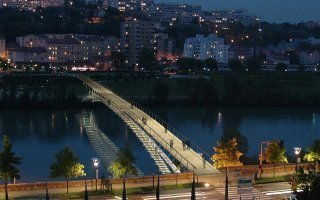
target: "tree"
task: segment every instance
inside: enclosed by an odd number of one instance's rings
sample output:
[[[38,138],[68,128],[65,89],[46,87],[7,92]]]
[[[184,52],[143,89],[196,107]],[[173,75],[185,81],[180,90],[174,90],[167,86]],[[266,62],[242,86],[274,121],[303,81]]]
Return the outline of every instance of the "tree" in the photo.
[[[248,58],[245,62],[245,64],[247,67],[249,71],[255,71],[260,70],[261,66],[261,59],[259,57],[255,56]]]
[[[206,58],[208,59],[204,60],[204,63],[207,68],[213,71],[217,71],[218,69],[218,62],[214,59],[210,58]]]
[[[287,65],[283,63],[278,63],[276,66],[276,70],[279,71],[283,72],[287,69]]]
[[[280,145],[279,141],[272,141],[274,142],[269,142],[267,145],[265,156],[266,162],[269,163],[274,164],[273,177],[275,177],[275,164],[282,163],[288,163],[288,161],[285,153],[285,149],[284,147]]]
[[[111,53],[112,67],[119,70],[120,69],[125,67],[125,62],[124,64],[125,59],[125,55],[122,53],[117,52],[113,52]]]
[[[84,167],[85,166],[80,163],[79,164],[79,159],[69,147],[65,147],[64,149],[60,151],[55,154],[56,162],[50,165],[50,178],[54,178],[63,177],[66,179],[67,185],[67,194],[68,192],[68,182],[70,178],[75,178],[83,176],[85,176]]]
[[[0,154],[0,175],[3,180],[4,180],[5,184],[5,199],[8,199],[8,187],[7,189],[8,180],[14,180],[15,178],[18,179],[20,178],[19,171],[19,169],[15,166],[18,165],[21,163],[22,157],[20,157],[16,156],[14,152],[10,151],[12,150],[12,146],[7,136],[5,135],[4,134],[3,141],[3,150]]]
[[[236,139],[238,143],[238,148],[241,153],[243,153],[243,155],[246,155],[248,151],[248,147],[249,149],[247,138],[241,134],[238,130],[230,129],[228,129],[224,131],[222,136],[221,141],[226,142],[232,139],[232,138],[236,138]]]
[[[315,171],[309,171],[306,173],[304,169],[301,166],[296,174],[297,185],[298,183],[299,188],[303,190],[302,192],[297,195],[298,199],[309,200],[316,200],[320,199],[320,173]]]
[[[201,99],[203,104],[206,105],[212,105],[218,101],[218,94],[215,84],[215,80],[213,79],[209,80],[205,79],[200,79],[195,82],[199,82],[197,83],[194,84],[194,89],[197,90],[198,94],[200,94]]]
[[[242,64],[240,60],[238,59],[233,59],[229,60],[228,64],[229,68],[233,71],[240,71],[242,68]]]
[[[315,167],[317,171],[318,169],[318,162],[320,159],[320,140],[315,140],[311,146],[307,149],[308,151],[308,153],[304,155],[304,160],[306,160],[310,162],[315,162]]]
[[[154,89],[154,95],[157,103],[161,104],[165,104],[166,103],[169,92],[170,89],[168,84],[165,82],[161,81],[157,81],[155,84]]]
[[[180,70],[186,72],[192,72],[197,70],[202,69],[202,65],[203,65],[202,61],[195,58],[188,58],[185,57],[178,59],[176,64],[177,64]]]
[[[0,58],[0,68],[2,71],[6,71],[9,67],[8,61],[2,58]]]
[[[142,48],[138,54],[138,61],[140,69],[142,69],[142,68],[147,71],[153,71],[155,67],[157,62],[155,56],[155,52],[147,48]]]
[[[212,156],[214,163],[215,167],[220,168],[228,167],[233,166],[240,166],[244,165],[239,160],[243,153],[239,151],[238,146],[237,140],[236,138],[232,138],[226,142],[222,141],[219,141],[217,147],[214,147],[214,151],[217,152]]]
[[[137,168],[134,166],[135,158],[132,153],[131,149],[126,145],[125,147],[120,149],[117,153],[117,159],[114,160],[111,164],[108,169],[111,174],[113,174],[113,177],[119,178],[128,174],[137,175]]]

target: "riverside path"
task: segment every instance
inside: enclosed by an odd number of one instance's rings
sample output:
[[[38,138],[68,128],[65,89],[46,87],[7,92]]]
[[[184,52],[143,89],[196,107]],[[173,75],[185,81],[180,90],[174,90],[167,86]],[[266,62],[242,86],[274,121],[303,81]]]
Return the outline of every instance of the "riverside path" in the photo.
[[[124,115],[128,116],[135,123],[140,127],[165,149],[186,168],[197,175],[220,173],[211,163],[207,161],[208,157],[210,160],[210,155],[206,154],[202,149],[197,146],[192,144],[189,140],[186,140],[184,136],[173,129],[167,124],[161,121],[158,117],[147,111],[140,106],[131,101],[127,100],[109,89],[88,77],[84,76],[77,76],[86,85],[90,95],[96,100],[101,102],[110,108],[116,109]]]

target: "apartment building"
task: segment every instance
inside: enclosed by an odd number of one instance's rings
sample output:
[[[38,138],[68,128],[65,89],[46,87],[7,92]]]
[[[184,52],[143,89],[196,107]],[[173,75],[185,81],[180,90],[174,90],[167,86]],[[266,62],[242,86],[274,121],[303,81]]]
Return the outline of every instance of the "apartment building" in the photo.
[[[155,9],[154,14],[156,19],[162,22],[166,22],[170,23],[179,20],[179,22],[184,23],[189,23],[196,17],[200,17],[201,15],[201,6],[188,4],[184,4],[164,3],[160,3],[155,5]]]
[[[8,60],[14,62],[15,65],[32,64],[41,64],[48,63],[48,53],[46,49],[42,47],[18,47],[20,48],[16,48],[8,49]]]
[[[184,57],[200,59],[200,60],[204,60],[208,58],[212,58],[216,60],[220,63],[228,63],[228,53],[229,45],[225,45],[224,42],[224,38],[218,38],[216,34],[211,34],[207,37],[202,36],[204,35],[197,34],[196,37],[188,38],[186,40],[184,44],[184,50],[183,55]]]
[[[0,58],[5,58],[6,53],[5,50],[6,46],[6,42],[5,39],[0,37]]]
[[[130,65],[137,65],[138,61],[138,54],[143,47],[144,49],[144,47],[149,49],[156,50],[156,34],[155,36],[156,28],[156,24],[154,21],[132,20],[131,19],[121,23],[120,39],[121,47],[121,52],[123,52],[125,56],[126,60],[125,62]]]
[[[262,20],[257,15],[248,13],[247,10],[243,9],[239,9],[237,10],[213,10],[209,12],[203,13],[202,17],[204,20],[213,22],[219,24],[226,22],[231,23],[241,23],[245,25],[249,25],[258,23]]]
[[[27,10],[34,10],[38,7],[59,7],[64,5],[64,1],[62,0],[35,0],[37,1],[31,0],[2,0],[2,4],[0,4],[4,7],[12,7]]]
[[[104,55],[104,48],[105,50],[104,41],[104,37],[100,36],[84,35],[77,35],[75,38],[79,41],[80,41],[81,48],[83,59],[83,60],[87,60],[90,58],[88,57],[96,56],[100,56]]]
[[[81,50],[80,42],[74,38],[56,39],[51,39],[51,38],[46,40],[46,44],[44,47],[48,52],[48,61],[54,65],[61,64],[65,63],[66,61],[75,60],[86,60],[86,58],[84,54]]]
[[[106,56],[110,56],[112,52],[119,52],[121,51],[120,46],[120,40],[118,38],[114,37],[105,37],[104,40],[104,55]]]
[[[12,62],[17,63],[23,60],[25,61],[29,60],[31,62],[46,62],[52,66],[64,66],[71,62],[73,63],[77,62],[77,66],[78,65],[85,62],[80,61],[86,61],[91,62],[91,60],[97,61],[99,57],[99,59],[104,61],[106,57],[110,56],[113,51],[119,51],[119,46],[120,44],[118,39],[114,37],[110,37],[90,35],[70,34],[46,34],[34,35],[33,34],[20,37],[16,37],[16,45],[13,47],[6,50],[9,52],[9,56],[7,56]],[[44,55],[47,59],[39,59],[43,57]],[[31,52],[34,55],[30,55]]]
[[[154,5],[154,0],[105,0],[103,3],[104,7],[108,7],[108,6],[112,7],[117,8],[122,12],[127,11],[135,11],[139,10],[144,11],[149,11],[152,6]]]
[[[157,33],[156,36],[156,49],[157,54],[156,56],[158,60],[163,59],[168,59],[173,60],[176,56],[176,43],[175,39],[169,37],[168,34],[161,33]]]

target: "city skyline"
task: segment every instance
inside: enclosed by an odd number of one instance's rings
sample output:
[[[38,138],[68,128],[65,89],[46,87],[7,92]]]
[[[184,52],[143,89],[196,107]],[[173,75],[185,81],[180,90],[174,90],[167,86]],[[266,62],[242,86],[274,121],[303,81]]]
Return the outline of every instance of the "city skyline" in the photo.
[[[213,1],[207,0],[197,0],[199,1],[191,0],[155,0],[155,2],[178,3],[188,3],[192,4],[201,5],[203,10],[222,9],[247,9],[251,13],[256,14],[261,17],[263,21],[273,22],[280,23],[287,22],[294,23],[298,23],[302,21],[306,22],[311,20],[314,21],[320,21],[320,16],[318,12],[318,8],[320,7],[320,1],[316,0],[309,0],[308,3],[305,3],[300,0],[291,0],[289,5],[287,0],[271,0],[267,1],[257,0],[244,0],[240,1],[228,0],[217,0]]]

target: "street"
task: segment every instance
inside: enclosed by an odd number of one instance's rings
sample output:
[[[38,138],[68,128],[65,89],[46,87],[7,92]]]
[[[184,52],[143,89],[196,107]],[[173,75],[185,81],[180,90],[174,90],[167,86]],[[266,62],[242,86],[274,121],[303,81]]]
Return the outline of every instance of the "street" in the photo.
[[[191,188],[189,189],[174,190],[164,191],[160,191],[160,199],[177,200],[190,200],[191,194]],[[196,188],[196,199],[207,199],[224,200],[224,196],[213,188],[214,187],[204,187],[200,188]],[[136,195],[128,195],[127,199],[132,200],[155,200],[156,198],[156,194],[154,193],[150,193],[152,194]],[[117,200],[121,199],[121,196],[105,197],[102,198],[101,196],[99,197],[90,197],[90,199],[95,200],[99,200],[97,199],[104,200],[104,199],[111,200]]]

